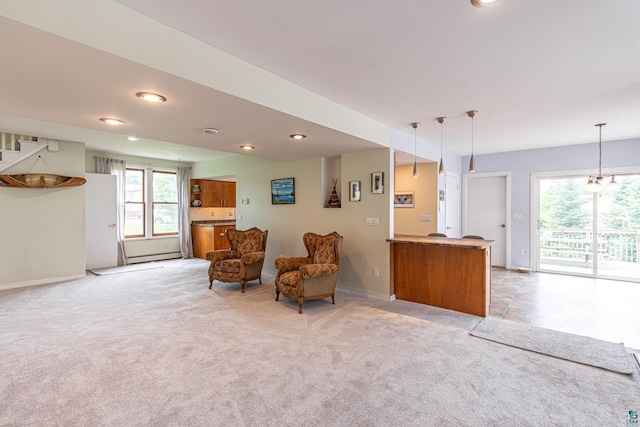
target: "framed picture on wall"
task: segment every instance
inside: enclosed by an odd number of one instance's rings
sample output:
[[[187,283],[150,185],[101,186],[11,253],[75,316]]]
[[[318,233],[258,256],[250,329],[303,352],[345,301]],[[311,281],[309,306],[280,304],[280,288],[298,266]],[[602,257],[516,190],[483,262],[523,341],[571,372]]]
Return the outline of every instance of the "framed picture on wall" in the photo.
[[[295,204],[295,183],[294,178],[284,178],[280,179],[271,180],[271,190],[272,204]]]
[[[371,193],[376,194],[383,194],[384,192],[384,173],[382,172],[375,172],[371,174]]]
[[[414,208],[414,191],[396,191],[394,199],[394,207],[399,208]]]
[[[361,189],[360,191],[361,182],[359,181],[350,181],[349,185],[350,191],[350,193],[349,200],[353,202],[357,202],[361,201]]]

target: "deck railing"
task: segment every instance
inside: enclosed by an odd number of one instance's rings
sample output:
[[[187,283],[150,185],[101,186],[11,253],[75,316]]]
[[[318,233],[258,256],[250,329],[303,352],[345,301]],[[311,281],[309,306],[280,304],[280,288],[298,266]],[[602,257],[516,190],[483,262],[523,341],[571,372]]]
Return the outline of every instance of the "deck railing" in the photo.
[[[540,249],[542,258],[566,260],[582,260],[586,263],[593,257],[592,238],[592,231],[583,229],[541,228],[540,233]],[[640,231],[632,230],[600,230],[597,234],[597,252],[600,259],[611,261],[639,263],[638,250],[640,246]]]

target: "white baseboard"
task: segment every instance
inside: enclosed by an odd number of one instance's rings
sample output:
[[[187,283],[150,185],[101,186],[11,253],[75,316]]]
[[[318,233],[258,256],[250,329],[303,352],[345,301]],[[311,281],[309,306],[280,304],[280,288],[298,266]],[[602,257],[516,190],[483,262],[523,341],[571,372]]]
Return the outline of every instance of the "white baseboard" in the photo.
[[[63,282],[80,279],[86,277],[86,273],[73,275],[58,277],[47,278],[21,282],[17,282],[5,284],[0,284],[0,290],[5,290],[9,289],[22,288],[41,285],[51,284]]]
[[[140,256],[134,257],[128,257],[128,263],[133,264],[152,261],[168,260],[171,259],[182,258],[182,254],[179,252],[174,252],[170,253],[167,253],[151,255]]]

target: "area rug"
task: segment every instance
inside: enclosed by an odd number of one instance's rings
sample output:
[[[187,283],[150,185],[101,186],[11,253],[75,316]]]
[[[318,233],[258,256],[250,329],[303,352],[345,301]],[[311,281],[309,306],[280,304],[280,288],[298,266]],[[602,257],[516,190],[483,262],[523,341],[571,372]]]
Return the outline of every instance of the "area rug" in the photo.
[[[160,268],[163,266],[152,262],[148,262],[146,263],[142,263],[134,264],[123,266],[95,269],[90,269],[91,272],[97,275],[107,275],[123,273]]]
[[[632,375],[634,371],[631,361],[622,343],[612,343],[588,337],[555,331],[491,317],[486,317],[470,332],[472,336],[531,351],[583,364],[597,367],[623,374]]]

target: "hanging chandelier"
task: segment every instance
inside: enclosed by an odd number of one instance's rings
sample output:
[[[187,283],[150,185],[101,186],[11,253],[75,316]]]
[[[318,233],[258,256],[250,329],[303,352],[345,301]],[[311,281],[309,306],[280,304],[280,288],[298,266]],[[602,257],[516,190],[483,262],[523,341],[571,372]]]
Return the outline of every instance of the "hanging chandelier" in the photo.
[[[604,179],[602,175],[602,127],[607,125],[605,123],[600,123],[593,126],[599,127],[599,158],[598,175],[596,176],[591,175],[588,177],[588,181],[586,185],[585,184],[585,189],[594,192],[600,192],[606,187],[603,183]],[[612,175],[610,181],[606,186],[608,188],[617,189],[619,185],[615,180],[615,175]]]

